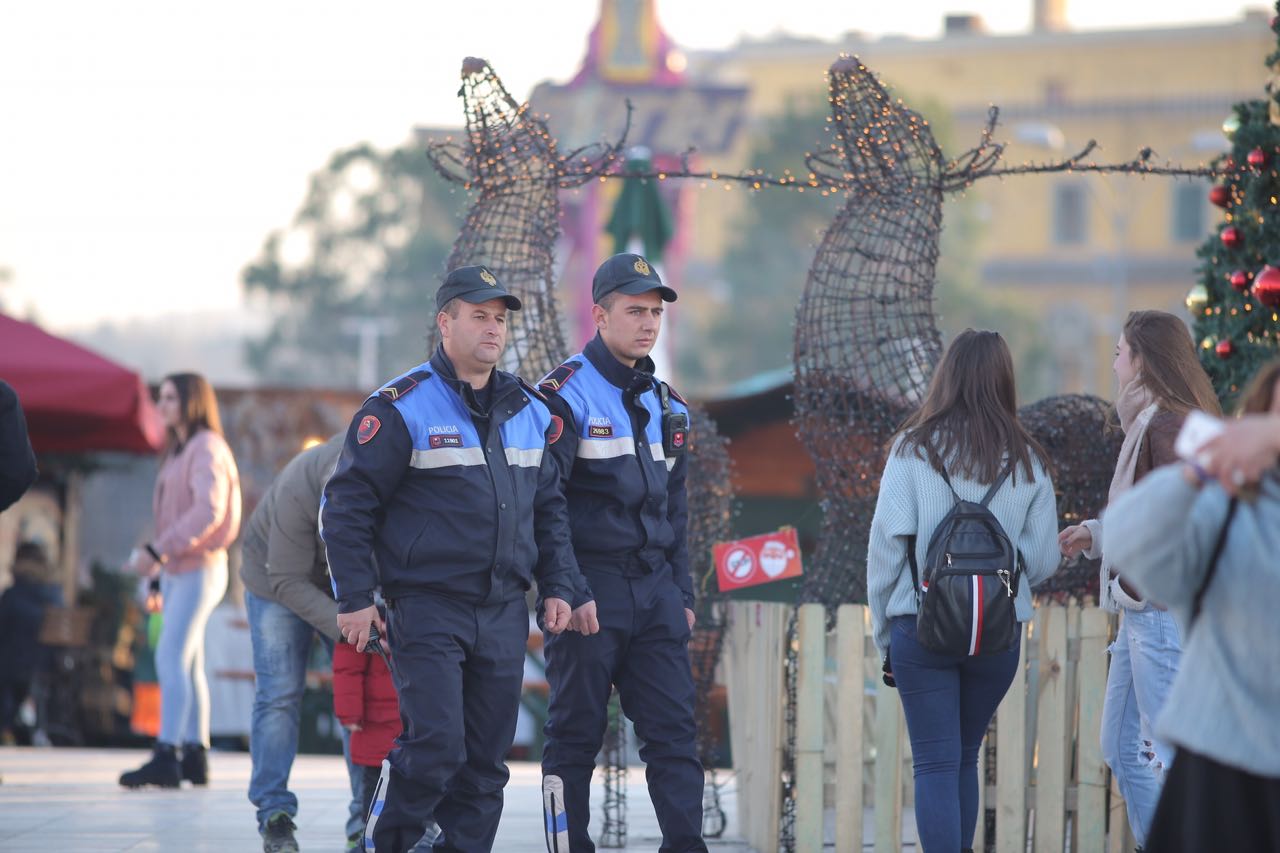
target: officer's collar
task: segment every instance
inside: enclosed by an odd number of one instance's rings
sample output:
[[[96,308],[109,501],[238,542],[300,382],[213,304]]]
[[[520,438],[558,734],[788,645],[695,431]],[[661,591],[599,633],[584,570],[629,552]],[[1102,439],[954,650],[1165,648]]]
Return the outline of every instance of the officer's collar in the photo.
[[[470,390],[474,396],[475,391],[470,384],[457,378],[455,367],[440,343],[431,358],[429,363],[434,372],[442,378],[448,384],[465,397],[466,393],[464,389]],[[514,379],[503,371],[495,368],[491,373],[490,384],[495,402],[517,385]]]
[[[619,361],[609,350],[598,333],[584,348],[583,353],[597,370],[612,384],[625,390],[641,383],[652,383],[655,367],[653,360],[647,355],[638,361],[635,367],[628,366]]]

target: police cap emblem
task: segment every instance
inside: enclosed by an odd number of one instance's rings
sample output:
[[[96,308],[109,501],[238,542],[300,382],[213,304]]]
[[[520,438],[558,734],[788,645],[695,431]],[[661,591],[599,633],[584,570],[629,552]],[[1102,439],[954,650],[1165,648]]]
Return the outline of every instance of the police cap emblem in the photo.
[[[649,266],[643,258],[637,258],[633,266],[634,270],[639,274],[643,276],[648,276],[651,271]]]
[[[494,275],[486,269],[481,268],[479,275],[482,280],[491,287],[496,286],[497,281]]]

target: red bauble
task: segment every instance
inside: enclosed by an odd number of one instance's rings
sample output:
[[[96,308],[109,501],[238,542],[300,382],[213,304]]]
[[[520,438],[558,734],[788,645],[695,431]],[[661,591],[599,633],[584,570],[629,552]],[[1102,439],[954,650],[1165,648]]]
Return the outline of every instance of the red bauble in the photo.
[[[1231,357],[1234,352],[1234,343],[1229,339],[1223,339],[1216,344],[1215,351],[1218,357],[1225,360]]]
[[[1267,265],[1256,275],[1253,287],[1253,295],[1261,303],[1270,308],[1280,308],[1280,269]]]
[[[1231,249],[1237,248],[1243,244],[1243,236],[1239,229],[1233,226],[1228,226],[1222,230],[1220,237],[1221,241],[1226,248]]]
[[[1224,185],[1215,185],[1210,189],[1208,197],[1212,204],[1224,209],[1229,206],[1231,198],[1231,193],[1228,187]]]
[[[1249,287],[1249,276],[1244,270],[1236,270],[1231,274],[1229,279],[1232,287],[1240,293],[1246,293]]]
[[[1247,154],[1247,160],[1250,166],[1255,169],[1261,169],[1267,165],[1268,157],[1261,147],[1256,147]]]

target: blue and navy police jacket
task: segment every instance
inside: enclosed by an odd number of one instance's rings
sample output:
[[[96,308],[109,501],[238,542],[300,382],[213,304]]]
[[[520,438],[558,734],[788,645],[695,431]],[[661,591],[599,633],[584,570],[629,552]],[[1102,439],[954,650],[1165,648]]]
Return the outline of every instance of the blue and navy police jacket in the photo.
[[[572,552],[566,506],[555,463],[546,450],[552,418],[540,394],[510,374],[495,369],[486,393],[477,394],[468,383],[459,381],[448,358],[439,347],[430,361],[401,376],[367,399],[353,420],[333,474],[325,486],[320,513],[321,530],[340,613],[353,612],[371,605],[376,586],[390,599],[424,590],[474,604],[500,603],[522,597],[536,576],[540,595],[571,601],[584,585]]]
[[[687,546],[686,453],[666,456],[663,439],[661,400],[651,358],[632,368],[616,360],[598,335],[539,383],[553,415],[563,419],[563,435],[550,447],[565,483],[574,550],[581,568],[633,576],[656,570],[667,562],[687,608],[693,609],[694,601]],[[672,393],[669,402],[671,412],[688,415],[687,405]],[[586,601],[585,590],[579,590],[574,607]]]

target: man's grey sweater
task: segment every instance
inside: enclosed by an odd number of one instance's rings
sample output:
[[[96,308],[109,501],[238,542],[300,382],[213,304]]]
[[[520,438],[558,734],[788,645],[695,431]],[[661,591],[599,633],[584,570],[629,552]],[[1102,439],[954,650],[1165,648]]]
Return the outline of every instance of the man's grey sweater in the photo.
[[[323,488],[333,470],[342,446],[342,434],[304,452],[290,461],[272,482],[250,519],[243,535],[241,575],[247,589],[258,597],[281,604],[335,641],[341,640],[336,621],[337,605],[332,595],[324,546],[318,535],[320,498]]]

